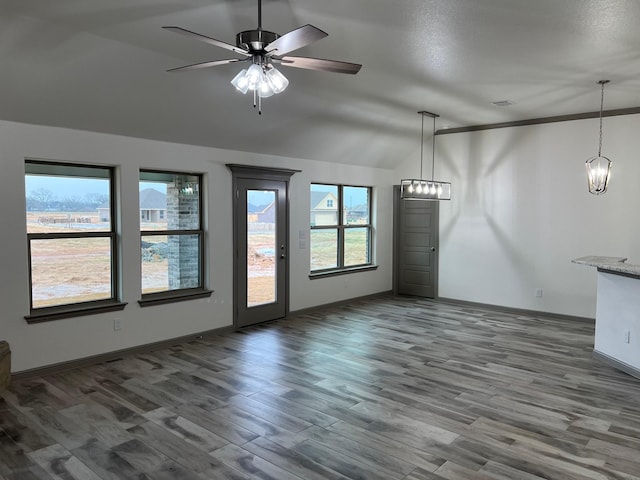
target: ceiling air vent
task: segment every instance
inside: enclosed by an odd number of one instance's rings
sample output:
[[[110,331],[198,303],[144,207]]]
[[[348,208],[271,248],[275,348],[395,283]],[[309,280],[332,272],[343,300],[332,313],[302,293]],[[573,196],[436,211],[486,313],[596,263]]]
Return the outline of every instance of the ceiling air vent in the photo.
[[[513,102],[509,100],[503,100],[499,101],[495,101],[491,103],[494,105],[500,107],[506,107],[514,105],[514,102]]]

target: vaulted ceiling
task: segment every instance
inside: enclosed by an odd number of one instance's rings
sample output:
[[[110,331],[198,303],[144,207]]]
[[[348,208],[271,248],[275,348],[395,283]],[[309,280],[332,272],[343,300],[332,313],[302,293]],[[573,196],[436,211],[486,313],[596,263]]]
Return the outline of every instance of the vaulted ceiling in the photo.
[[[364,64],[361,72],[354,76],[281,67],[291,84],[284,93],[264,100],[262,116],[253,109],[252,98],[236,92],[229,82],[242,67],[238,63],[182,73],[166,73],[167,69],[187,64],[233,57],[234,53],[163,30],[162,25],[175,25],[234,44],[236,32],[257,28],[257,0],[1,0],[0,5],[0,115],[2,119],[285,156],[390,168],[416,150],[420,129],[419,109],[438,113],[437,129],[596,111],[600,101],[599,79],[607,79],[605,109],[640,107],[640,1],[629,0],[263,0],[263,28],[282,34],[309,23],[327,32],[330,36],[291,54],[334,59]],[[491,102],[511,100],[509,107],[494,106]]]

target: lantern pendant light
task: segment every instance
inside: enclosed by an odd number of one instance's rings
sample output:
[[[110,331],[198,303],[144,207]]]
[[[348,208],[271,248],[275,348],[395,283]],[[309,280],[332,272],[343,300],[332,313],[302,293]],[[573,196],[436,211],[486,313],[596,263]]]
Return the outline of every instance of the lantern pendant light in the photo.
[[[603,112],[604,90],[605,84],[609,83],[609,80],[602,80],[597,82],[601,87],[601,98],[599,124],[599,142],[598,155],[590,158],[585,162],[587,173],[589,192],[595,195],[603,194],[607,191],[608,185],[610,179],[612,163],[610,159],[601,155],[602,147],[602,126]]]

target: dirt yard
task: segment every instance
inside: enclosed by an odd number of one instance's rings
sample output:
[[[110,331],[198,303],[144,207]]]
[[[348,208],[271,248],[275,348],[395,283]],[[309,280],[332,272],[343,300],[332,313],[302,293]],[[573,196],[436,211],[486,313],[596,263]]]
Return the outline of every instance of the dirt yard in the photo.
[[[33,240],[31,247],[33,295],[33,308],[110,298],[111,286],[111,254],[108,240],[99,238],[85,239]],[[275,299],[274,277],[275,273],[275,246],[273,234],[268,233],[250,234],[248,261],[248,305],[258,305],[271,302]],[[95,231],[106,231],[109,227],[107,223],[101,222],[97,214],[93,212],[68,213],[60,212],[28,212],[27,217],[27,232],[38,233]],[[168,262],[166,258],[142,262],[143,292],[149,293],[168,289]]]

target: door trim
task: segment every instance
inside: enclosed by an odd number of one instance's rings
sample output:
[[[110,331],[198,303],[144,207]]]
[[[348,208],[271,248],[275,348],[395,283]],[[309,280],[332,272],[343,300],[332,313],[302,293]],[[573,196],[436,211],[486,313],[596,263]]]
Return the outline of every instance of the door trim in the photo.
[[[234,164],[225,164],[232,171],[233,219],[233,303],[233,327],[236,329],[240,328],[238,324],[239,294],[237,285],[239,280],[238,275],[239,264],[237,247],[239,235],[238,208],[238,180],[243,179],[280,181],[285,183],[285,235],[288,243],[290,236],[289,218],[290,214],[289,202],[290,190],[290,178],[296,173],[302,172],[301,170]],[[290,265],[289,260],[290,256],[287,251],[287,262],[285,268],[285,315],[289,314]]]

